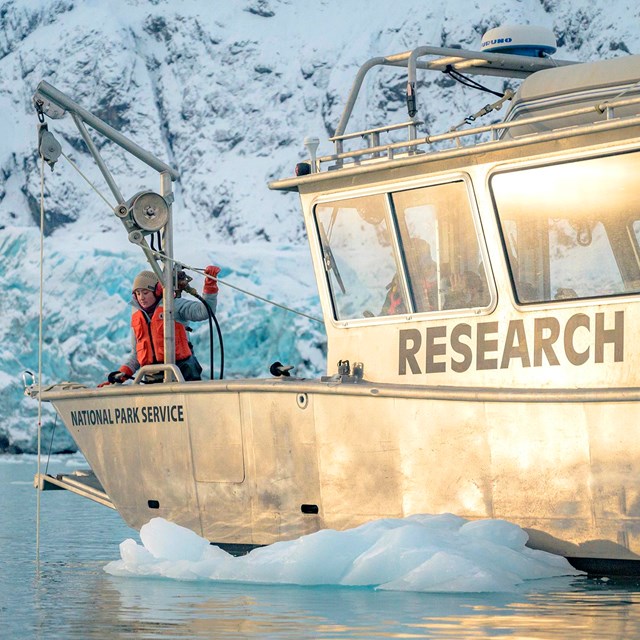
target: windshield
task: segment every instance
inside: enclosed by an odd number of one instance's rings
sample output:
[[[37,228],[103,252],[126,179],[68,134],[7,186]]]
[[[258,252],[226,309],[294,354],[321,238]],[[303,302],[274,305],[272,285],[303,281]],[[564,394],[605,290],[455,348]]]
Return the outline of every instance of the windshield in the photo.
[[[336,319],[348,319],[487,307],[491,304],[491,294],[487,283],[485,262],[480,246],[478,231],[469,201],[469,193],[463,180],[398,192],[340,200],[317,205],[315,211],[323,258]]]
[[[372,316],[377,314],[383,306],[387,292],[385,286],[392,281],[398,268],[398,262],[393,250],[389,228],[390,221],[388,204],[384,195],[376,195],[333,202],[316,206],[316,218],[322,245],[324,265],[327,274],[336,317],[340,319]]]
[[[634,153],[508,172],[492,176],[491,185],[506,249],[516,298],[521,303],[527,303],[620,295],[640,292],[640,272],[638,245],[640,186],[637,178],[640,167],[640,154]]]

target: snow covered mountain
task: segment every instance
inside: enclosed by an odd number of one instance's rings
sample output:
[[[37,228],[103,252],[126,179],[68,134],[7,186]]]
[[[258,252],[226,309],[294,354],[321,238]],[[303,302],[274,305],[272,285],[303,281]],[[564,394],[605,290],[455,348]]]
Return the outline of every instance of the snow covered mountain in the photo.
[[[584,0],[396,0],[320,0],[312,3],[293,0],[182,0],[5,0],[0,3],[0,260],[0,450],[33,450],[37,403],[22,396],[21,372],[38,368],[40,171],[37,153],[37,116],[30,98],[42,78],[180,171],[174,209],[177,258],[192,266],[221,265],[223,280],[314,316],[321,315],[296,196],[268,191],[267,181],[292,174],[294,165],[306,156],[301,140],[309,134],[321,137],[320,154],[332,150],[326,140],[334,131],[357,68],[371,57],[403,51],[425,44],[478,48],[483,32],[500,24],[534,24],[553,29],[559,41],[558,58],[593,59],[640,51],[640,10],[635,3],[620,0],[600,5]],[[69,379],[93,386],[119,365],[128,350],[130,282],[145,265],[139,250],[128,242],[119,219],[64,159],[45,173],[45,211],[43,333],[43,384]],[[217,314],[223,329],[226,377],[266,376],[274,359],[295,365],[297,375],[312,376],[325,371],[323,326],[222,286]],[[404,73],[385,71],[376,74],[357,106],[351,127],[362,128],[404,120]],[[426,87],[430,97],[418,115],[430,132],[444,131],[485,104],[486,98],[470,99],[444,78]],[[96,134],[94,138],[125,197],[143,189],[159,189],[157,176]],[[114,201],[70,118],[48,122],[67,154],[109,200]],[[201,326],[194,337],[202,364],[207,362],[208,330]],[[45,406],[45,450],[54,424],[53,412]],[[58,428],[52,449],[68,448],[70,441]]]

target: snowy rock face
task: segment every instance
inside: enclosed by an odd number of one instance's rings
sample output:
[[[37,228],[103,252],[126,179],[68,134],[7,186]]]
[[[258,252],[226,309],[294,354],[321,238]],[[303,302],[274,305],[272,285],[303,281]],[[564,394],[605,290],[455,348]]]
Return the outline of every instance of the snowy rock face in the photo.
[[[33,448],[36,403],[22,396],[21,371],[38,369],[40,170],[36,149],[36,115],[31,98],[42,78],[179,171],[181,178],[175,185],[175,254],[188,265],[202,267],[215,262],[223,267],[221,277],[238,286],[314,316],[321,315],[296,195],[268,191],[267,181],[292,175],[294,165],[306,156],[301,140],[309,134],[321,137],[320,154],[332,151],[327,139],[334,131],[358,67],[369,58],[403,51],[425,44],[477,48],[485,30],[506,23],[534,24],[553,29],[559,41],[558,58],[593,59],[639,51],[638,9],[633,2],[598,5],[582,0],[526,0],[518,3],[492,2],[400,0],[391,7],[386,0],[327,0],[310,4],[285,0],[236,0],[229,2],[142,0],[7,0],[0,2],[0,242],[0,393],[0,451],[12,447]],[[43,384],[71,379],[92,386],[119,366],[128,349],[130,282],[145,265],[141,253],[131,245],[114,213],[62,157],[52,173],[47,166],[44,177],[44,215]],[[227,377],[268,376],[269,363],[278,360],[295,365],[297,375],[314,376],[324,371],[325,338],[321,325],[267,305],[222,285],[217,313],[223,329]],[[484,96],[464,93],[444,77],[423,79],[420,117],[429,133],[442,132],[488,102]],[[356,106],[349,130],[404,121],[404,73],[386,70],[373,75]],[[93,137],[125,198],[143,189],[159,189],[158,176],[96,133]],[[111,203],[115,203],[70,117],[47,122],[66,154]],[[201,327],[193,336],[201,361],[208,363],[208,331]],[[70,445],[59,428],[54,436],[54,451]],[[53,427],[53,413],[45,407],[45,438]],[[493,79],[493,88],[503,88],[503,80]]]

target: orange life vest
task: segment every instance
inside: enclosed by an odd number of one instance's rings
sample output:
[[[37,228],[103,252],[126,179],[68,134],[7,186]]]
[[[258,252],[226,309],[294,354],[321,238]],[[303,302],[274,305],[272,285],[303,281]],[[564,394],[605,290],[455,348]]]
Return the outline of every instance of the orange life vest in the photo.
[[[405,309],[404,302],[400,293],[396,290],[389,292],[388,301],[388,307],[386,313],[390,315],[405,313]]]
[[[158,304],[148,324],[147,318],[143,311],[137,310],[132,315],[131,324],[136,341],[136,350],[138,362],[141,366],[164,362],[164,332],[163,307]],[[183,324],[175,321],[175,345],[176,349],[175,358],[177,362],[181,361],[191,356],[192,352],[188,342],[187,332]]]
[[[388,291],[382,311],[382,314],[387,315],[391,315],[405,313],[406,309],[403,298],[398,285],[397,278],[395,275],[391,283],[387,286]]]

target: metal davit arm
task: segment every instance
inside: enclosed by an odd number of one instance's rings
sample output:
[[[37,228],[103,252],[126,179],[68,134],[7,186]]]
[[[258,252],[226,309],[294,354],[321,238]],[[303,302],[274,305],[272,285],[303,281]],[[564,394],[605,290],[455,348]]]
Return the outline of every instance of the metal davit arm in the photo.
[[[63,93],[45,81],[40,81],[33,98],[38,110],[54,119],[62,118],[68,110],[98,167],[117,202],[115,213],[121,220],[129,233],[129,240],[141,247],[150,265],[163,284],[164,330],[164,344],[165,364],[170,366],[164,370],[165,381],[180,380],[181,376],[176,376],[174,369],[175,353],[173,242],[172,204],[173,198],[171,183],[179,178],[179,173],[174,169],[129,139],[111,126],[76,103]],[[160,269],[141,229],[129,220],[127,203],[84,125],[85,124],[115,143],[148,166],[160,173],[160,194],[166,202],[168,210],[167,219],[163,229],[164,261],[164,269]]]
[[[75,114],[88,125],[160,173],[167,171],[173,182],[179,178],[179,173],[174,169],[154,156],[109,125],[76,103],[63,93],[44,80],[39,83],[34,96],[34,101],[42,100],[43,112],[51,118],[61,118],[66,110]],[[50,113],[50,107],[46,101],[62,109],[62,113]]]
[[[163,245],[165,254],[164,263],[164,277],[163,301],[164,315],[163,319],[164,341],[164,359],[165,365],[175,365],[175,318],[174,303],[173,232],[171,178],[168,171],[162,171],[161,176],[161,195],[168,201],[168,216],[163,235]],[[165,371],[164,382],[169,382],[172,378],[179,382],[182,376],[177,376],[175,372],[176,367],[172,366],[170,370]]]

